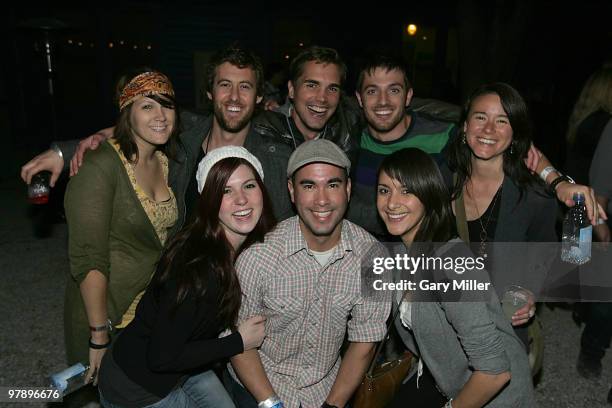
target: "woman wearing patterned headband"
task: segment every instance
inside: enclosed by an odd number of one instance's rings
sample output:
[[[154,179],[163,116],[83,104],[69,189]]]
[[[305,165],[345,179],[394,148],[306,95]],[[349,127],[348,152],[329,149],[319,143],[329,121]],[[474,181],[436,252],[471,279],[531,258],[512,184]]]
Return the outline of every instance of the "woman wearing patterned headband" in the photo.
[[[117,85],[117,97],[120,109],[114,138],[108,140],[97,150],[90,153],[79,174],[70,180],[65,197],[65,206],[69,232],[69,253],[71,273],[68,278],[65,301],[65,335],[68,363],[88,362],[90,367],[86,380],[97,383],[97,370],[104,354],[111,341],[111,329],[124,327],[133,317],[136,304],[150,280],[165,241],[168,229],[175,224],[177,217],[177,204],[172,190],[168,185],[168,156],[172,156],[178,135],[178,121],[172,85],[165,75],[151,70],[141,70],[136,73],[122,77]]]
[[[195,220],[172,238],[164,251],[153,279],[137,308],[135,320],[124,330],[104,357],[100,372],[99,388],[103,407],[202,407],[229,408],[235,406],[211,368],[212,363],[259,346],[263,340],[265,318],[254,316],[235,327],[241,296],[240,287],[234,267],[234,261],[240,252],[253,243],[263,241],[264,235],[275,225],[271,204],[263,184],[263,171],[260,161],[242,147],[228,146],[213,150],[201,161],[197,173],[199,198]],[[226,328],[232,329],[233,333],[219,337]]]

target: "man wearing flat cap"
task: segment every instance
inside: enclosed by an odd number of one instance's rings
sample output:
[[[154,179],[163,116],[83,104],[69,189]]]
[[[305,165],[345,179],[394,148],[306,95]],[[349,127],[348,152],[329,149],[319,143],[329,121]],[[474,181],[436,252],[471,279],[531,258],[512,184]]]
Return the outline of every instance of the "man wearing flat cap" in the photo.
[[[299,215],[284,221],[265,237],[265,241],[244,251],[237,261],[236,266],[243,294],[239,320],[258,314],[267,316],[266,336],[260,350],[252,350],[232,358],[234,372],[230,387],[239,406],[307,408],[316,407],[344,407],[362,380],[373,353],[374,343],[382,340],[386,330],[385,322],[389,312],[389,303],[365,299],[360,292],[361,256],[371,248],[376,240],[363,229],[343,218],[348,205],[351,189],[349,160],[343,151],[331,141],[318,139],[303,143],[290,156],[287,171],[289,193]],[[350,343],[342,360],[340,351],[346,332]]]

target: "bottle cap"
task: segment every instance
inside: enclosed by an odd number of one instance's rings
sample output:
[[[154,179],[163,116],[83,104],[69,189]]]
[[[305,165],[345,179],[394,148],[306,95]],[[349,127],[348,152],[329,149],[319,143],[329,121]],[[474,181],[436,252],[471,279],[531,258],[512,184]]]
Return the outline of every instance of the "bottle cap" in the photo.
[[[584,203],[585,199],[584,193],[578,192],[573,194],[573,200],[576,204],[583,203]]]

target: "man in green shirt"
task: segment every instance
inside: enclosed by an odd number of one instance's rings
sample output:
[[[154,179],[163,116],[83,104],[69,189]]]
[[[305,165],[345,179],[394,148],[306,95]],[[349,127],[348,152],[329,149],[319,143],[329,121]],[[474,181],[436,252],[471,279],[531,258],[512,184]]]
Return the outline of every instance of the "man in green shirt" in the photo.
[[[416,147],[432,155],[439,164],[443,161],[443,151],[450,138],[456,134],[456,126],[452,123],[437,119],[427,114],[410,109],[413,93],[405,66],[401,60],[387,55],[379,55],[369,60],[359,74],[356,89],[356,97],[362,109],[367,124],[360,135],[357,159],[352,175],[353,185],[353,194],[347,218],[380,238],[385,238],[386,234],[385,226],[378,217],[375,204],[376,196],[377,171],[380,164],[387,155],[407,147]],[[558,199],[569,205],[573,205],[572,197],[574,192],[583,192],[587,198],[587,206],[592,223],[596,222],[594,191],[590,187],[576,184],[555,170],[545,156],[532,146],[526,165],[533,171],[537,171],[548,184],[561,177],[566,179],[557,184],[555,191]],[[598,212],[603,215],[603,210]]]

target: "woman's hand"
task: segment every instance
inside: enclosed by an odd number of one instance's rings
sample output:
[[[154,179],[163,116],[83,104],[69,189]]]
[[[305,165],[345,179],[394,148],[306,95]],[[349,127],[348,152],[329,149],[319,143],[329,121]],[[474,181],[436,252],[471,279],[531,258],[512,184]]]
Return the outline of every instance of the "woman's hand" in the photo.
[[[108,321],[108,316],[106,308],[107,280],[104,274],[97,270],[92,270],[87,273],[85,278],[80,285],[80,291],[88,318],[89,327],[97,328],[101,326],[105,326]],[[98,372],[102,358],[106,350],[106,346],[100,349],[92,348],[90,344],[97,345],[108,345],[110,340],[110,335],[108,330],[97,330],[90,330],[90,336],[89,359],[90,367],[86,375],[85,382],[97,385]]]
[[[93,383],[94,386],[96,386],[98,382],[98,377],[102,359],[107,349],[107,347],[100,349],[96,349],[89,347],[89,369],[86,375],[85,379],[85,383]],[[96,333],[92,332],[91,343],[98,345],[102,345],[110,343],[110,338],[108,332],[102,332]]]
[[[244,351],[259,347],[262,343],[265,336],[265,322],[266,318],[263,316],[254,316],[239,324],[238,331],[241,335],[244,347]]]
[[[530,292],[528,299],[527,304],[521,308],[516,311],[512,316],[511,323],[514,326],[520,326],[528,322],[535,314],[536,309],[534,295]]]

